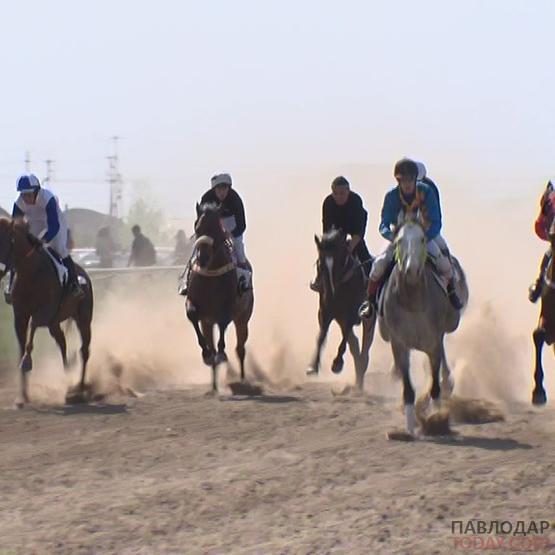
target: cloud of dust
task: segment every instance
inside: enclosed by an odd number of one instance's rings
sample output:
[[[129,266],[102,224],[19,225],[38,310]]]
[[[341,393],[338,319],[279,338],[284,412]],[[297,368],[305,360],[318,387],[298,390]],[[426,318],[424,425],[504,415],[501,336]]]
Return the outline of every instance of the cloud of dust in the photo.
[[[470,289],[470,302],[459,329],[446,339],[447,355],[455,374],[458,395],[478,396],[509,401],[529,401],[532,387],[533,358],[531,336],[538,310],[527,301],[527,286],[534,279],[544,245],[533,236],[532,227],[539,191],[530,192],[520,198],[510,199],[475,194],[477,188],[471,189],[444,176],[431,174],[441,189],[444,218],[444,236],[466,271]],[[313,276],[316,253],[313,236],[321,231],[321,203],[333,178],[340,173],[346,175],[355,191],[362,195],[369,214],[367,242],[372,253],[377,254],[384,244],[376,231],[383,195],[392,182],[389,166],[357,166],[291,173],[245,174],[244,179],[251,184],[244,195],[247,211],[248,229],[245,238],[246,250],[254,268],[255,306],[247,349],[247,375],[283,388],[302,383],[315,346],[317,331],[317,295],[310,291],[308,285]],[[185,317],[183,298],[176,294],[176,276],[156,277],[119,276],[95,282],[96,299],[90,367],[93,378],[110,381],[114,368],[122,370],[122,381],[140,389],[180,386],[210,382],[210,369],[203,365],[193,328]],[[366,381],[367,392],[399,398],[402,387],[389,376],[392,359],[389,345],[384,344],[377,329]],[[347,351],[345,369],[338,378],[331,373],[330,366],[339,342],[338,329],[332,328],[324,351],[320,380],[354,383],[353,364]],[[545,349],[546,384],[551,397],[555,397],[555,383],[551,350]],[[415,356],[414,382],[420,388],[429,377],[422,358]],[[228,331],[227,348],[229,359],[234,364],[235,334]],[[264,183],[263,187],[253,188],[252,183]]]

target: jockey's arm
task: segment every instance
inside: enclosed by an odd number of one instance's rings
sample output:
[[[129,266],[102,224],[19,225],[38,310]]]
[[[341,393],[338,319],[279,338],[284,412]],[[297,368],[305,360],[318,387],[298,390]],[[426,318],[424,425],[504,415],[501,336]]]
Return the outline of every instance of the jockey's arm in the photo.
[[[13,219],[22,218],[25,216],[24,212],[21,210],[17,204],[18,203],[14,203],[12,211],[12,217]]]
[[[427,211],[428,227],[426,231],[426,236],[428,241],[432,240],[441,232],[442,224],[441,215],[437,198],[433,191],[429,190],[425,200],[426,208]]]
[[[381,220],[379,228],[379,232],[383,237],[389,241],[392,241],[394,237],[392,226],[396,224],[398,215],[398,207],[395,206],[394,198],[390,191],[385,198],[381,213]]]
[[[60,224],[58,216],[58,212],[56,199],[53,196],[48,202],[45,209],[47,218],[47,228],[41,238],[45,243],[49,243],[55,237],[58,232],[60,228]]]

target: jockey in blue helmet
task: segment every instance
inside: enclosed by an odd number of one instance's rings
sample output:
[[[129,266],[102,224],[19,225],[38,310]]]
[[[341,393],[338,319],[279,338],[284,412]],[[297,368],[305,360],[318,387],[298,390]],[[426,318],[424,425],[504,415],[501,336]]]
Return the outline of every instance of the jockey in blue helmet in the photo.
[[[29,225],[29,231],[56,252],[68,270],[68,290],[72,296],[79,298],[84,294],[78,282],[76,269],[68,250],[68,229],[57,199],[52,192],[41,187],[38,178],[32,174],[24,174],[17,179],[17,190],[19,194],[13,206],[12,218],[25,218]],[[13,272],[10,277],[6,293],[6,300],[9,301],[11,294],[11,287],[13,280]]]

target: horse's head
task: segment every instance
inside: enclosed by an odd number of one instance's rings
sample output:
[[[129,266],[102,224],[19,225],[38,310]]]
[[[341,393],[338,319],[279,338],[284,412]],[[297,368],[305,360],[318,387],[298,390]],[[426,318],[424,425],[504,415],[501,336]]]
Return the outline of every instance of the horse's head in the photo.
[[[215,248],[223,243],[226,237],[221,222],[221,213],[222,209],[220,205],[207,203],[200,205],[196,204],[197,218],[195,225],[195,234],[197,238],[195,243],[195,247],[197,254],[197,262],[201,267],[205,267],[213,255]]]
[[[323,280],[328,282],[332,293],[334,293],[336,288],[345,274],[345,269],[350,257],[348,247],[347,237],[342,231],[334,229],[323,234],[321,240],[315,235],[315,240],[318,250],[319,264],[321,273]]]
[[[425,267],[427,255],[427,238],[423,227],[417,220],[409,219],[399,229],[395,238],[395,260],[401,274],[405,276],[409,283],[415,284],[420,278]]]
[[[14,222],[5,218],[0,218],[0,278],[4,276],[7,271],[11,269],[14,246]]]

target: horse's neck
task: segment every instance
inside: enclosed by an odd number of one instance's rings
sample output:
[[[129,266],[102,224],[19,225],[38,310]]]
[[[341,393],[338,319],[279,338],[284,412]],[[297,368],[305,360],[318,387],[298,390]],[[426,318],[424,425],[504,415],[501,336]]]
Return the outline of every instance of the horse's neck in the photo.
[[[15,240],[14,248],[13,267],[16,273],[20,274],[20,278],[29,272],[31,272],[41,263],[42,257],[46,254],[41,247],[33,245],[25,239]]]
[[[229,249],[224,238],[220,239],[215,239],[214,246],[214,255],[210,261],[208,265],[209,269],[217,269],[231,262],[232,262],[232,257]]]
[[[417,311],[424,310],[426,303],[426,296],[428,289],[428,269],[426,266],[422,272],[422,276],[420,280],[413,284],[408,283],[396,265],[393,273],[391,282],[398,295],[400,306],[412,312]]]

